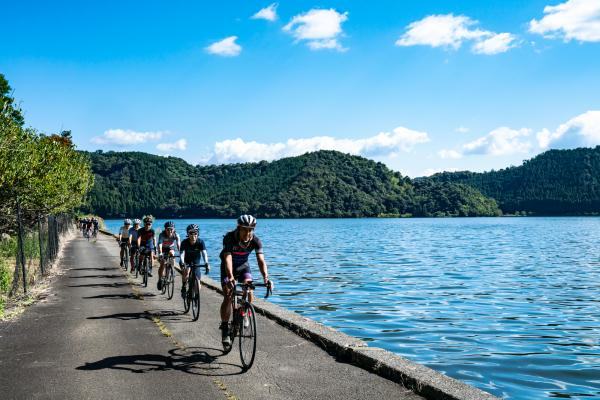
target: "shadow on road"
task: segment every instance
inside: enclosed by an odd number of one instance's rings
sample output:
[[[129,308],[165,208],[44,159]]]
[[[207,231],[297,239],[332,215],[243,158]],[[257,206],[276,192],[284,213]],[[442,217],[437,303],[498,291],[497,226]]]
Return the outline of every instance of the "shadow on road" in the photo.
[[[166,311],[151,311],[147,310],[143,312],[124,313],[120,313],[98,316],[87,317],[87,319],[93,320],[108,319],[132,320],[137,319],[147,319],[151,320],[153,316],[161,318],[165,317],[178,316],[181,314],[177,312],[165,310]]]
[[[75,279],[94,278],[105,278],[109,279],[118,278],[122,278],[125,276],[121,275],[117,275],[111,274],[113,275],[93,275],[73,276],[69,276],[70,279]]]
[[[222,349],[194,347],[183,350],[179,349],[171,349],[168,356],[157,354],[147,354],[116,356],[109,357],[77,367],[76,370],[93,371],[105,369],[112,369],[129,371],[133,373],[139,373],[158,372],[171,370],[180,371],[194,375],[213,376],[223,376],[238,375],[245,372],[242,367],[234,364],[218,362],[218,358],[223,355]]]
[[[127,286],[131,285],[127,282],[122,283],[118,283],[114,282],[116,283],[97,283],[91,284],[71,285],[66,285],[69,287],[97,287],[114,288]]]
[[[107,267],[99,268],[92,267],[88,268],[71,268],[71,270],[84,271],[103,271],[116,270],[119,268],[113,267]]]
[[[130,299],[141,300],[138,296],[132,293],[128,293],[130,294],[106,294],[93,296],[81,297],[84,299]],[[147,294],[143,294],[144,297],[156,296],[153,294],[149,293]]]

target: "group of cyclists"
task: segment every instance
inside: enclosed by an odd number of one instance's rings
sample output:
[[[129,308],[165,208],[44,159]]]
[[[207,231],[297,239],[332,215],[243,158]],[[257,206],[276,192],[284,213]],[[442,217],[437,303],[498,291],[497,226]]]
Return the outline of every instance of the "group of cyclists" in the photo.
[[[99,222],[97,218],[93,217],[87,217],[79,219],[79,228],[85,238],[96,237],[98,232],[99,226]]]
[[[210,267],[206,245],[199,236],[200,232],[198,224],[191,224],[186,227],[187,238],[181,240],[175,229],[175,224],[171,221],[165,222],[164,229],[157,237],[153,225],[153,216],[145,216],[142,220],[136,219],[125,219],[117,235],[117,240],[120,245],[120,257],[123,261],[125,249],[129,246],[130,262],[130,271],[134,272],[135,266],[141,264],[142,257],[151,257],[152,262],[157,256],[160,264],[158,272],[157,289],[160,291],[165,283],[165,263],[168,257],[179,256],[182,281],[181,294],[185,299],[187,282],[192,267],[196,275],[199,279],[202,265],[208,273]],[[219,256],[220,260],[220,277],[223,294],[223,299],[220,310],[222,338],[223,346],[229,346],[231,342],[228,323],[232,310],[231,301],[236,283],[251,283],[253,279],[248,259],[250,255],[254,250],[263,282],[272,289],[275,285],[269,279],[267,266],[264,256],[262,242],[254,233],[257,223],[256,218],[250,215],[241,215],[237,220],[237,227],[224,236],[222,249]],[[252,291],[248,295],[248,300],[252,302]],[[148,276],[153,276],[150,268]],[[127,268],[127,264],[121,266]]]

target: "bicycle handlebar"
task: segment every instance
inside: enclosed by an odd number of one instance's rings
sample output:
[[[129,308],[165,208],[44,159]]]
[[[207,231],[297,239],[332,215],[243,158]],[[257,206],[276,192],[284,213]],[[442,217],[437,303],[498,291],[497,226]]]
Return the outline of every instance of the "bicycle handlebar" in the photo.
[[[254,290],[257,287],[266,287],[267,289],[266,294],[264,298],[268,298],[272,293],[272,287],[269,280],[267,284],[261,283],[255,283],[251,281],[252,282],[244,283],[236,283],[236,286],[239,285],[244,289],[250,289]]]

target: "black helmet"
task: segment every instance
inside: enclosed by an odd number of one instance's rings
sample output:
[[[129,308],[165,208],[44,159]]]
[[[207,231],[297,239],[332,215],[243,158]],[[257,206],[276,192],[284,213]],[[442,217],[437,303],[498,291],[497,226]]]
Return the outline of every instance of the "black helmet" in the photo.
[[[164,227],[165,229],[170,228],[174,228],[175,226],[173,222],[171,221],[167,221],[166,223],[165,221]]]
[[[148,222],[152,223],[153,221],[153,217],[150,215],[143,217],[143,221],[144,223]]]
[[[187,226],[186,231],[188,235],[193,232],[197,233],[198,235],[199,231],[199,226],[196,224],[191,224]]]
[[[251,215],[250,215],[245,214],[240,216],[237,220],[237,224],[239,227],[254,228],[256,227],[257,220]]]

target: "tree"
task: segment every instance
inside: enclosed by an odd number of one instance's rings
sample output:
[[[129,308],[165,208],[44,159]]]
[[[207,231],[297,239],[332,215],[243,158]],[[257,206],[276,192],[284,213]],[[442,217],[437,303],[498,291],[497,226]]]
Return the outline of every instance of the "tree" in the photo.
[[[20,126],[23,126],[24,122],[24,119],[20,108],[16,107],[14,98],[11,96],[12,90],[8,83],[3,74],[0,74],[0,114],[16,123]]]

